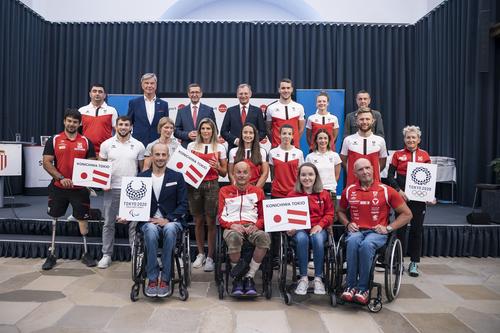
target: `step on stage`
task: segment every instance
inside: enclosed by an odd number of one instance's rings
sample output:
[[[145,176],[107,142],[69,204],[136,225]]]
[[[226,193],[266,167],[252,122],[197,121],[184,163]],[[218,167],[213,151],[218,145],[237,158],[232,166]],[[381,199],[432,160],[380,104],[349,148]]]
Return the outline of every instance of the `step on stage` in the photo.
[[[424,227],[422,256],[439,256],[462,257],[466,256],[485,257],[500,257],[500,225],[493,224],[481,226],[469,225],[466,221],[466,215],[470,212],[470,208],[446,204],[439,204],[435,206],[428,207]],[[17,196],[13,198],[5,198],[5,207],[0,209],[0,256],[7,257],[45,258],[48,253],[51,240],[51,218],[46,214],[47,208],[47,196]],[[80,259],[83,251],[83,241],[80,235],[77,222],[66,222],[67,216],[72,213],[69,207],[66,217],[58,221],[56,235],[56,257],[67,259]],[[98,260],[101,256],[102,236],[102,221],[90,221],[87,241],[89,254]],[[113,260],[130,260],[130,248],[128,244],[128,227],[117,223],[115,245]],[[97,197],[91,197],[91,208],[102,209],[102,193]],[[191,254],[195,254],[194,227],[191,224]],[[343,231],[343,227],[337,225],[333,228],[338,237]]]

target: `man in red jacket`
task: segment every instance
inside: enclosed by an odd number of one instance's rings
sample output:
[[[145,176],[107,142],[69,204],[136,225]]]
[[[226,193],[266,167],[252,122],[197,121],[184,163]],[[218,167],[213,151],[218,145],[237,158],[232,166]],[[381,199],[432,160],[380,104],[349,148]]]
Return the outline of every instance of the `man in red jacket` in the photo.
[[[251,295],[257,295],[253,278],[270,246],[271,241],[269,235],[263,231],[264,227],[262,201],[264,198],[264,194],[261,188],[249,184],[250,174],[250,167],[245,161],[241,161],[235,164],[233,173],[234,185],[229,185],[220,189],[219,195],[218,216],[220,225],[224,229],[223,236],[228,248],[228,252],[232,267],[231,274],[234,278],[232,296]],[[255,247],[251,261],[249,265],[241,256],[241,248],[244,239],[248,240]]]

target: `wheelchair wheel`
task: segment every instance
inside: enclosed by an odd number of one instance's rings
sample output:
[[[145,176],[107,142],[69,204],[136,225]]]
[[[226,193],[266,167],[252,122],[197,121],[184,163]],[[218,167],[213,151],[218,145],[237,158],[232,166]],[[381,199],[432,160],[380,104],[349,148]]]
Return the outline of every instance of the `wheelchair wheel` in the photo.
[[[271,299],[272,295],[272,282],[270,281],[265,281],[264,284],[264,295],[267,300]]]
[[[385,262],[386,266],[385,273],[385,289],[387,298],[390,303],[392,301],[398,296],[401,284],[401,279],[403,272],[403,258],[401,242],[394,236],[386,250],[385,255]]]
[[[344,258],[345,260],[344,249],[345,243],[343,239],[344,235],[342,235],[341,238],[338,243],[336,249],[335,270],[334,275],[334,279],[333,281],[334,285],[333,289],[334,289],[336,294],[340,294],[342,292],[343,276],[345,272],[344,271]]]
[[[368,308],[370,312],[376,313],[382,310],[382,301],[378,298],[372,298],[367,305]]]
[[[142,280],[142,275],[144,271],[144,251],[143,238],[139,235],[136,234],[133,244],[132,249],[132,280],[137,283]]]
[[[292,299],[293,301],[291,293],[287,292],[285,292],[284,295],[284,300],[285,304],[290,306],[292,303]]]
[[[215,261],[214,278],[217,286],[218,286],[222,283],[223,279],[223,275],[222,268],[224,258],[223,249],[224,243],[223,245],[222,238],[222,231],[221,227],[217,223],[216,227],[216,231],[215,254],[215,258],[214,263]]]
[[[192,268],[191,260],[190,255],[190,251],[189,232],[185,232],[183,236],[184,237],[183,244],[183,251],[182,255],[183,265],[183,277],[184,283],[186,287],[190,287],[191,284]]]
[[[132,302],[136,302],[138,299],[140,288],[140,284],[135,283],[132,287],[131,290],[130,294],[130,298]]]
[[[280,265],[278,281],[280,290],[282,293],[285,298],[286,290],[286,278],[287,272],[288,250],[288,242],[284,233],[281,234],[280,257]],[[286,304],[286,299],[285,302]]]
[[[223,300],[224,296],[224,281],[222,279],[219,281],[218,288],[218,296],[220,300]]]
[[[180,297],[178,298],[182,301],[186,301],[189,297],[189,294],[186,286],[181,282],[180,285],[179,289],[179,293]]]
[[[337,305],[337,299],[336,294],[332,292],[330,295],[330,303],[332,307],[336,307]]]

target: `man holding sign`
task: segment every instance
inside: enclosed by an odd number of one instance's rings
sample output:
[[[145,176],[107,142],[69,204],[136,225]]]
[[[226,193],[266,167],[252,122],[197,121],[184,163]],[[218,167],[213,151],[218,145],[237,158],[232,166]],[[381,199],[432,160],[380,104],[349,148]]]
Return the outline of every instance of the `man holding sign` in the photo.
[[[270,247],[270,238],[268,234],[263,231],[264,227],[262,204],[264,197],[263,189],[249,184],[250,176],[250,167],[248,163],[243,160],[235,164],[233,174],[234,184],[223,187],[219,193],[219,199],[218,212],[219,222],[224,231],[223,236],[228,248],[228,252],[232,266],[231,275],[234,279],[233,286],[232,295],[236,296],[240,296],[244,294],[252,296],[257,294],[254,281],[254,275],[259,268],[266,253]],[[244,239],[247,239],[255,247],[251,261],[249,264],[241,257],[241,248]]]
[[[64,131],[51,137],[47,142],[44,148],[43,157],[43,167],[53,178],[48,188],[49,192],[48,200],[48,214],[54,218],[52,222],[52,242],[49,254],[41,269],[50,270],[56,265],[55,248],[55,234],[57,219],[65,214],[69,204],[71,204],[73,211],[73,216],[78,220],[80,231],[83,237],[84,243],[84,253],[82,257],[82,262],[89,267],[96,266],[95,260],[87,253],[86,236],[88,232],[88,223],[90,204],[89,190],[84,187],[74,185],[72,180],[74,160],[78,158],[83,159],[95,159],[95,154],[94,147],[91,141],[84,136],[80,135],[77,131],[81,123],[81,115],[79,111],[75,109],[67,109],[64,115]]]
[[[115,224],[118,214],[120,199],[122,177],[133,177],[137,175],[138,170],[142,170],[144,159],[145,147],[141,142],[131,136],[132,127],[131,120],[128,116],[121,116],[116,119],[115,130],[116,134],[102,143],[99,155],[99,160],[112,162],[111,183],[111,188],[105,190],[103,199],[104,217],[105,219],[103,229],[102,240],[103,244],[102,249],[103,256],[99,262],[97,267],[103,269],[109,267],[112,261],[112,257],[115,237]],[[129,241],[131,244],[135,233],[135,223],[130,223],[129,228]]]

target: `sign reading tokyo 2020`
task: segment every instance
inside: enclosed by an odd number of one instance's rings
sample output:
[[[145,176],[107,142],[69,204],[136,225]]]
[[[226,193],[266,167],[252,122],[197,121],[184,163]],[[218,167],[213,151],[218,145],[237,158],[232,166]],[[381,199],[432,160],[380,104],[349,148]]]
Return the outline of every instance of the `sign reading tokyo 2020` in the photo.
[[[409,199],[414,201],[429,202],[433,201],[435,197],[435,193],[437,174],[437,166],[436,164],[409,162],[407,169],[405,193]]]
[[[123,177],[122,180],[120,202],[119,217],[126,219],[128,221],[149,221],[150,216],[150,212],[152,189],[152,179],[144,177]]]

